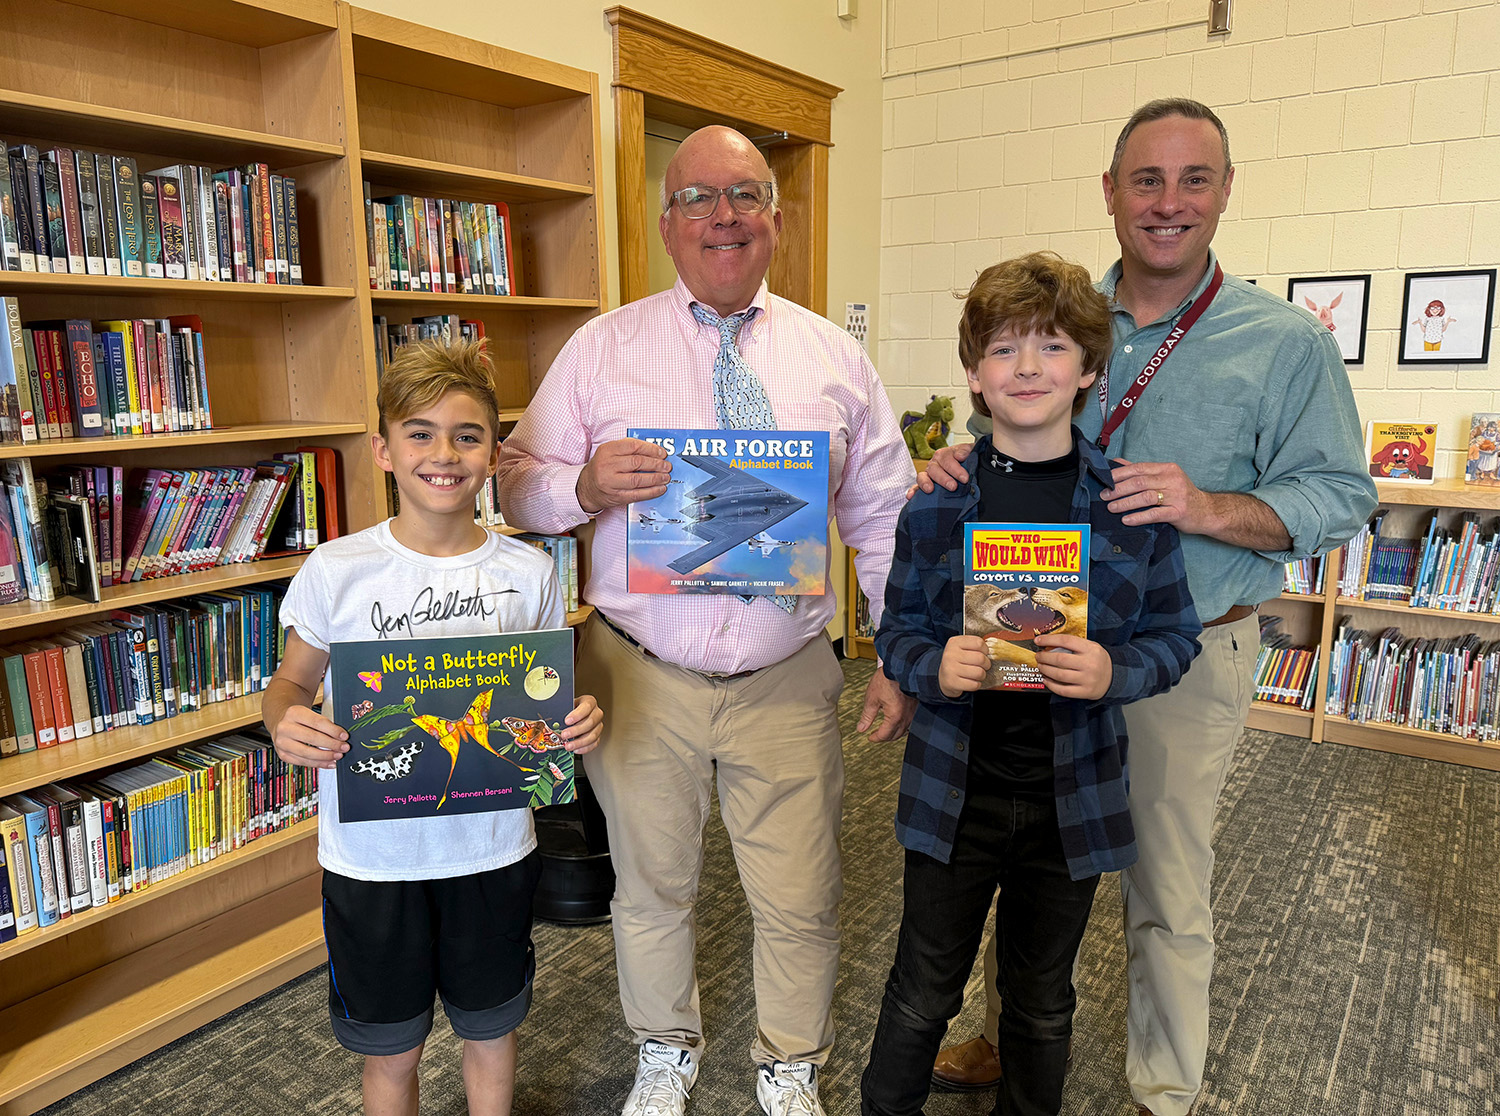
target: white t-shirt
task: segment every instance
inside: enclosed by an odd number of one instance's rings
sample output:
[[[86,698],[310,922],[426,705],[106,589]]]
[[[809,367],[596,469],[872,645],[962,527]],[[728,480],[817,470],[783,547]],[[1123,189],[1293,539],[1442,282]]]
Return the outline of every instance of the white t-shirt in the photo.
[[[436,557],[411,551],[393,537],[388,520],[364,531],[326,542],[313,551],[287,591],[280,612],[281,622],[308,644],[326,651],[332,642],[496,634],[561,628],[565,625],[565,612],[552,558],[539,549],[492,533],[479,548],[460,556]],[[319,862],[327,869],[347,877],[375,881],[437,879],[483,872],[519,861],[537,846],[529,808],[428,818],[339,823],[336,771],[319,771]],[[324,679],[325,695],[331,690],[331,674]]]

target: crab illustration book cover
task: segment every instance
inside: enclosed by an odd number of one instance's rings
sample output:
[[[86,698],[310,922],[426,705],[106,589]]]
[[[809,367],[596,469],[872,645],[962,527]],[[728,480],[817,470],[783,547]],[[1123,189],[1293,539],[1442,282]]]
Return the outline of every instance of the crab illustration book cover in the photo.
[[[553,805],[574,800],[574,758],[561,745],[559,732],[573,705],[573,632],[566,629],[497,635],[333,643],[330,657],[331,691],[325,711],[349,733],[350,748],[336,767],[340,822],[426,817]]]
[[[627,507],[627,589],[634,593],[728,593],[740,595],[823,595],[826,591],[828,532],[829,434],[825,432],[747,430],[628,429],[627,435],[661,445],[669,452],[673,473],[665,495],[632,503]]]
[[[1434,479],[1433,464],[1436,456],[1437,430],[1436,424],[1416,422],[1382,422],[1372,421],[1368,423],[1366,449],[1369,474],[1378,480],[1411,484],[1432,484]]]
[[[1015,690],[1045,689],[1035,658],[1035,636],[1056,633],[1087,637],[1089,525],[1083,524],[972,523],[965,526],[964,633],[984,637],[991,661],[984,688]]]

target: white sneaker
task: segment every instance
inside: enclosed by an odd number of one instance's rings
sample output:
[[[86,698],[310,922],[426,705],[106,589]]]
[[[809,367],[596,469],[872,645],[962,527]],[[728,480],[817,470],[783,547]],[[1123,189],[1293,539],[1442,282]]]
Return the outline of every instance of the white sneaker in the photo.
[[[762,1065],[758,1067],[756,1086],[757,1099],[766,1116],[827,1116],[819,1101],[815,1066],[807,1062],[776,1062],[770,1066]]]
[[[621,1116],[684,1116],[689,1092],[696,1080],[697,1067],[689,1051],[649,1039],[640,1046],[637,1070],[634,1085],[624,1104]]]

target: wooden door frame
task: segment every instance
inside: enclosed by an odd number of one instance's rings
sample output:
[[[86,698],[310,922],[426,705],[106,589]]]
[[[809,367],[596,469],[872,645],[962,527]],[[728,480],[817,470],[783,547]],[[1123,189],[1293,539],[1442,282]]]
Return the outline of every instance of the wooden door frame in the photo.
[[[648,292],[647,238],[657,235],[657,205],[645,176],[645,122],[648,117],[691,128],[713,123],[729,124],[751,137],[784,132],[787,138],[764,151],[780,185],[784,229],[768,275],[769,289],[822,315],[827,310],[828,150],[831,146],[831,103],[843,89],[618,5],[606,10],[613,38],[617,214],[622,305],[645,296]]]

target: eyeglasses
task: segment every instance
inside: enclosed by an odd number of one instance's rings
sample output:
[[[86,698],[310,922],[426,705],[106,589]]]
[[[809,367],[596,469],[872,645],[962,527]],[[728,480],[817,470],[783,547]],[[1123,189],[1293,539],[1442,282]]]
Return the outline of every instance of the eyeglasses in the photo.
[[[734,184],[723,189],[706,186],[689,186],[669,194],[668,209],[674,202],[685,217],[695,220],[708,218],[716,209],[721,196],[727,196],[734,211],[742,216],[764,211],[774,201],[774,189],[771,181],[749,181]]]

